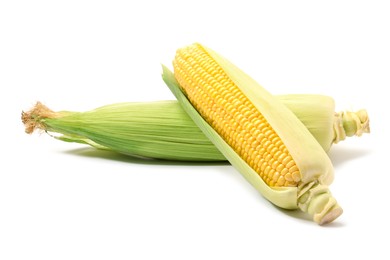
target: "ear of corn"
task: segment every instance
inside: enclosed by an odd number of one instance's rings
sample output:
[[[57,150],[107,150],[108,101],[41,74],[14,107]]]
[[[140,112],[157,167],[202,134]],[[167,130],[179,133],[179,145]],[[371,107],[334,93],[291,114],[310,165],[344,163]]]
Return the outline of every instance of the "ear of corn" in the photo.
[[[100,149],[107,149],[128,155],[162,159],[192,161],[220,161],[225,159],[222,155],[193,123],[175,101],[160,101],[145,103],[122,103],[105,106],[86,112],[54,112],[42,104],[38,102],[33,109],[23,113],[23,118],[26,128],[26,132],[30,133],[36,128],[46,131],[61,140],[88,144]]]
[[[174,77],[169,74],[166,67],[163,67],[164,73],[164,80],[186,112],[189,114],[196,124],[222,153],[237,170],[258,190],[268,199],[277,206],[288,209],[293,209],[297,208],[297,194],[298,192],[296,187],[287,187],[273,188],[269,187],[251,167],[240,157],[236,153],[214,129],[209,125],[192,105],[187,98],[182,92],[179,84]]]
[[[173,63],[175,79],[171,78],[163,78],[185,110],[199,127],[241,174],[271,202],[281,207],[290,209],[298,207],[313,216],[314,221],[320,224],[331,222],[341,214],[342,210],[330,193],[327,187],[333,180],[333,168],[329,158],[319,144],[305,127],[290,110],[247,75],[227,60],[213,51],[199,44],[195,44],[178,50]]]
[[[35,129],[46,131],[57,139],[68,142],[75,142],[89,145],[99,149],[109,150],[129,155],[171,160],[200,161],[225,161],[226,159],[196,125],[176,101],[139,102],[130,102],[108,105],[85,112],[72,112],[66,111],[54,112],[39,102],[29,111],[23,112],[26,132],[30,133]],[[353,120],[345,120],[344,115],[350,114],[349,118],[359,118],[357,113],[347,112],[334,113],[334,100],[329,96],[305,94],[292,94],[277,96],[304,124],[321,145],[326,152],[333,142],[342,140],[346,135],[343,122],[347,122],[348,129],[360,129],[360,132],[368,131],[368,116],[364,122]],[[358,111],[358,113],[365,115],[364,110]],[[169,79],[169,74],[163,76]]]

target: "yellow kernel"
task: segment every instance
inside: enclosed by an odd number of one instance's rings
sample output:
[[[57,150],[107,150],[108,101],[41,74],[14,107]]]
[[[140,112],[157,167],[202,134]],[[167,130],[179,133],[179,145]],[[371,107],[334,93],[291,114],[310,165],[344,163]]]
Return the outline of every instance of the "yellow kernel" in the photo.
[[[301,176],[299,171],[296,171],[292,173],[292,177],[293,179],[296,183],[300,181],[301,181]]]
[[[287,172],[284,176],[285,180],[289,182],[293,181],[293,179],[291,173]]]
[[[287,165],[287,163],[289,163],[292,159],[290,155],[289,155],[285,157],[282,162],[283,165]]]
[[[280,173],[276,171],[273,176],[272,180],[275,182],[277,182],[278,178],[279,180],[280,174]]]
[[[283,186],[285,182],[285,178],[284,180],[283,176],[280,176],[277,181],[277,185],[279,186]]]
[[[283,168],[283,170],[279,173],[283,176],[284,176],[288,173],[288,169],[287,168]]]
[[[287,167],[289,168],[289,172],[291,173],[295,172],[299,172],[299,170],[297,166],[298,165],[295,165],[291,167]]]
[[[292,159],[291,161],[287,163],[286,168],[290,169],[291,168],[295,165],[295,163]]]

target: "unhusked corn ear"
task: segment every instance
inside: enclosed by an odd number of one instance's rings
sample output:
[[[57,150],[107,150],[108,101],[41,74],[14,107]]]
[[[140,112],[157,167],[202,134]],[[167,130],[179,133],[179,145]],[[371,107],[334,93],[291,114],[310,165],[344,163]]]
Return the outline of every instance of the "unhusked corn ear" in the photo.
[[[221,161],[226,160],[224,157],[204,135],[175,101],[159,101],[157,102],[142,102],[120,103],[108,105],[84,112],[77,112],[63,111],[55,112],[39,102],[30,110],[22,113],[22,120],[26,128],[26,133],[31,133],[35,129],[43,130],[60,140],[87,144],[97,148],[115,151],[123,154],[150,158],[186,161]]]
[[[30,110],[22,113],[22,120],[25,125],[27,133],[32,133],[35,129],[45,131],[59,140],[87,144],[99,149],[109,150],[128,155],[170,160],[199,161],[225,161],[226,159],[196,125],[181,107],[177,101],[172,100],[168,101],[140,102],[128,102],[112,104],[83,112],[58,111],[54,112],[38,101]],[[277,96],[302,122],[321,145],[325,151],[328,151],[332,143],[344,139],[346,135],[359,134],[369,131],[368,116],[363,109],[355,113],[347,112],[334,113],[334,101],[330,96],[307,94],[291,94]]]
[[[311,214],[316,222],[323,224],[332,221],[343,212],[326,187],[333,181],[333,168],[328,156],[310,133],[291,111],[252,79],[224,58],[213,51],[199,44],[193,44],[177,51],[173,62],[174,74],[177,83],[171,78],[163,78],[189,115],[235,167],[269,200],[279,206],[287,208],[299,208]],[[322,190],[321,194],[309,195],[313,187]],[[301,187],[311,187],[306,190]]]
[[[181,107],[177,101],[172,100],[168,101],[140,102],[129,102],[106,105],[86,112],[66,112],[62,111],[54,112],[38,101],[33,108],[23,113],[22,120],[25,125],[27,133],[31,133],[36,129],[45,131],[59,140],[87,144],[99,149],[111,150],[122,154],[169,160],[200,161],[225,161],[226,159],[201,131]],[[307,94],[292,94],[277,96],[304,124],[320,144],[326,152],[335,140],[339,141],[346,137],[346,130],[349,135],[353,134],[352,130],[356,129],[355,135],[369,130],[368,117],[364,115],[363,111],[359,111],[355,114],[350,112],[334,114],[334,101],[330,96]],[[349,118],[361,118],[358,120],[349,120]],[[348,119],[343,118],[348,115]]]

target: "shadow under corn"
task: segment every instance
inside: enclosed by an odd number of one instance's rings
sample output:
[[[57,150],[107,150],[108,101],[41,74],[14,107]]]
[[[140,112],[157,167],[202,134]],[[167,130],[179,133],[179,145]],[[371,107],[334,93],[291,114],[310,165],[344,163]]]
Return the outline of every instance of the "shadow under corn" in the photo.
[[[63,153],[90,158],[97,158],[107,160],[111,160],[125,163],[129,163],[151,165],[163,165],[206,166],[212,166],[231,165],[226,161],[214,161],[210,162],[204,161],[180,161],[156,159],[146,158],[122,154],[113,151],[96,149],[91,147],[84,147],[66,151]],[[347,162],[360,159],[372,153],[372,150],[361,148],[354,148],[334,145],[331,149],[328,154],[334,166],[337,167]],[[275,210],[295,219],[299,222],[303,222],[312,225],[318,225],[312,221],[312,217],[298,209],[294,210],[289,210],[278,207],[269,202]],[[323,226],[327,228],[340,228],[346,225],[344,222],[338,221],[332,222]]]
[[[319,225],[313,221],[312,216],[298,209],[292,210],[283,209],[276,206],[274,206],[276,210],[277,210],[291,217],[300,221],[301,222],[307,222],[308,224]],[[323,225],[321,225],[321,227],[334,228],[340,228],[345,226],[345,223],[337,219],[336,220],[330,223]]]
[[[344,163],[355,160],[357,160],[372,153],[372,151],[367,149],[359,148],[357,148],[345,147],[341,145],[333,145],[331,149],[328,154],[332,162],[334,167],[336,167],[340,166]]]
[[[101,150],[90,147],[82,147],[84,148],[79,148],[65,151],[64,153],[74,155],[91,158],[98,158],[108,160],[110,160],[127,163],[141,164],[152,165],[185,165],[192,166],[213,165],[231,165],[226,161],[183,161],[171,160],[157,159],[135,156],[131,155],[127,155],[112,151],[106,150]]]

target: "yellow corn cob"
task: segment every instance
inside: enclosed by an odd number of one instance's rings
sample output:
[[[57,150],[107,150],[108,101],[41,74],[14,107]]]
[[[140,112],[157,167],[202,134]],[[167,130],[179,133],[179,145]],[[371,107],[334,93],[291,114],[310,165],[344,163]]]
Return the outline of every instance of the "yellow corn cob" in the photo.
[[[173,64],[174,68],[174,74],[178,84],[171,78],[163,78],[188,114],[224,155],[248,180],[255,187],[269,200],[280,207],[291,209],[298,207],[302,210],[309,213],[317,223],[322,224],[331,222],[341,214],[342,210],[330,193],[327,186],[333,181],[333,168],[330,160],[322,148],[306,128],[290,110],[247,75],[217,53],[199,44],[194,44],[177,51]]]

